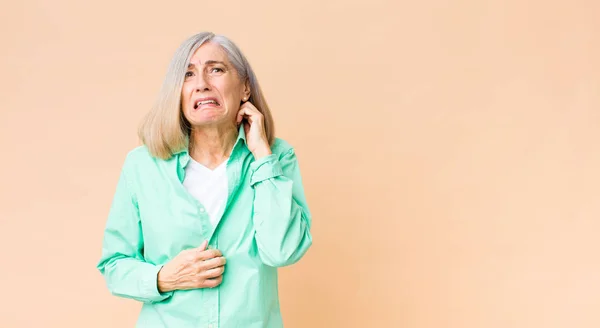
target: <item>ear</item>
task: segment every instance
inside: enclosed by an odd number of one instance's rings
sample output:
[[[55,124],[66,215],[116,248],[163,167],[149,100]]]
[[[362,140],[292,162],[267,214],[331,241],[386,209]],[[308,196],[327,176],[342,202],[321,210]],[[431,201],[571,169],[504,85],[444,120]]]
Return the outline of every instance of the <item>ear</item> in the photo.
[[[244,85],[242,98],[249,99],[251,95],[250,84],[248,80],[245,81]]]

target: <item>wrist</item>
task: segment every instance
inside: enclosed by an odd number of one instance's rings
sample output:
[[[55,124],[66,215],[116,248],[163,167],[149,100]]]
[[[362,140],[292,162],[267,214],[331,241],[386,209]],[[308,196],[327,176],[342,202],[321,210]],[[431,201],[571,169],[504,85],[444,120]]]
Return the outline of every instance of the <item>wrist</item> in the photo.
[[[272,154],[272,152],[269,146],[267,145],[263,145],[265,146],[260,147],[252,152],[255,158],[255,160],[268,156]]]
[[[157,288],[160,293],[166,293],[172,291],[176,289],[176,281],[172,274],[170,274],[167,270],[166,271],[164,265],[159,271],[157,275]]]

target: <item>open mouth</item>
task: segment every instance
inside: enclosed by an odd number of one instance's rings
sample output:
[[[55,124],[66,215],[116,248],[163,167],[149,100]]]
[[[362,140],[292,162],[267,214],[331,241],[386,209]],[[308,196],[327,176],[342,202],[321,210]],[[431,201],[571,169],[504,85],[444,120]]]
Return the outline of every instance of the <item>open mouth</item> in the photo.
[[[203,100],[198,100],[194,105],[194,109],[198,109],[200,107],[205,105],[220,106],[220,103],[215,99],[207,99]]]

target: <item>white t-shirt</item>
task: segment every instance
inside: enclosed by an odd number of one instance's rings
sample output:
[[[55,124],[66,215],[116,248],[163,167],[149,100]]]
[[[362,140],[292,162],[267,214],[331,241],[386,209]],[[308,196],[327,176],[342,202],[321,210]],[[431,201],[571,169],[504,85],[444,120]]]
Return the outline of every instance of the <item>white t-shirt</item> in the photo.
[[[183,184],[190,194],[196,198],[204,207],[208,214],[213,227],[223,214],[228,196],[228,181],[226,169],[227,159],[213,171],[190,158],[190,161],[185,169],[186,174],[184,179]]]

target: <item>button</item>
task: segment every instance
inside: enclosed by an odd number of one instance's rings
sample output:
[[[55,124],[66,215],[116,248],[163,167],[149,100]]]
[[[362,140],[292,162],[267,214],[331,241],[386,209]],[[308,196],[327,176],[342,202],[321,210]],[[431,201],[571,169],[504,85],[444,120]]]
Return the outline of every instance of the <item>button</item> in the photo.
[[[204,213],[205,211],[205,209],[204,208],[200,208],[199,212],[200,210],[200,213]]]
[[[209,324],[208,327],[209,328],[214,328],[214,325],[213,324]]]

